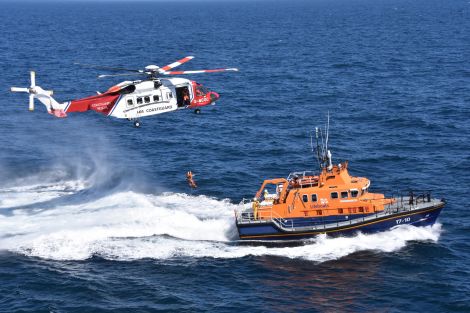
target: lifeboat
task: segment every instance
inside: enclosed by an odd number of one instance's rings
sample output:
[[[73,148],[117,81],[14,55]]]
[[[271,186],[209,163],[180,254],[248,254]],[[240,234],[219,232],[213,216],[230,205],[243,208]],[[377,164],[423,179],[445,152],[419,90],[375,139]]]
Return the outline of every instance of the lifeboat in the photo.
[[[445,200],[432,198],[430,191],[405,191],[398,195],[387,197],[382,193],[376,193],[369,190],[370,180],[364,177],[356,177],[349,174],[347,161],[333,166],[331,152],[323,142],[319,143],[319,137],[323,138],[317,127],[316,131],[317,145],[317,154],[319,168],[318,172],[310,171],[296,172],[289,174],[287,178],[278,178],[265,180],[253,199],[248,200],[243,199],[239,206],[235,211],[236,223],[240,239],[245,240],[293,240],[313,237],[320,234],[327,234],[333,236],[350,236],[358,232],[369,233],[384,231],[405,224],[417,226],[426,226],[434,224],[445,204]]]

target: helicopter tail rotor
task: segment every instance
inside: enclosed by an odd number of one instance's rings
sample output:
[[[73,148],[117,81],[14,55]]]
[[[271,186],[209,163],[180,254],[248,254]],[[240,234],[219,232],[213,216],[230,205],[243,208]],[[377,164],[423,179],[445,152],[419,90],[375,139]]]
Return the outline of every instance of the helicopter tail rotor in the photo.
[[[17,87],[10,87],[11,92],[23,92],[29,94],[29,111],[34,111],[34,100],[37,99],[45,105],[49,113],[56,115],[56,116],[61,115],[60,117],[66,117],[62,115],[64,115],[65,113],[60,112],[61,105],[52,97],[54,91],[50,90],[45,90],[39,86],[36,85],[36,75],[34,71],[30,71],[30,77],[31,83],[29,88]]]

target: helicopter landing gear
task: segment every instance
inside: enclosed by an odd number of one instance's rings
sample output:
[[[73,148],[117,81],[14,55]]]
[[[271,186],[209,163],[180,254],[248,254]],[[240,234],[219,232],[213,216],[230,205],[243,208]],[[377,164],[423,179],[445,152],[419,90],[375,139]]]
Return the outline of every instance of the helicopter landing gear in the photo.
[[[135,128],[140,128],[141,124],[139,120],[134,120],[134,124],[133,122]]]
[[[196,114],[200,114],[201,112],[201,110],[199,109],[195,109],[194,113]]]

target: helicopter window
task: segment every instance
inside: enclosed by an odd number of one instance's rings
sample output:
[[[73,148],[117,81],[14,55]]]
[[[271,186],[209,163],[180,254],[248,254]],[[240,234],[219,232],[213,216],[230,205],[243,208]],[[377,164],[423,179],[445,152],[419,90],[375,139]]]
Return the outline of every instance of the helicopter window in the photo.
[[[304,194],[303,196],[302,194],[302,201],[304,202],[308,202],[308,195]]]
[[[133,100],[134,99],[130,98],[128,99],[127,100],[127,104],[129,105],[133,105]]]
[[[311,197],[311,201],[313,202],[317,202],[317,195],[316,194],[312,194]]]
[[[128,94],[132,93],[136,90],[136,86],[134,85],[129,85],[119,90],[119,93],[122,94]]]
[[[161,87],[162,85],[163,84],[159,81],[155,81],[154,84],[154,88],[157,89]]]
[[[136,104],[142,104],[143,102],[142,98],[140,97],[138,97],[136,102],[138,103]]]
[[[153,98],[154,101],[160,101],[159,96],[158,95],[154,95]]]
[[[173,98],[173,94],[170,92],[167,93],[167,98],[169,99]]]
[[[341,194],[341,198],[344,199],[348,198],[348,191],[342,191]]]
[[[145,96],[144,99],[145,104],[146,103],[150,103],[150,96]]]
[[[198,87],[197,85],[196,92],[198,96],[203,96],[208,93],[208,90],[206,88],[201,85],[199,85]]]
[[[338,193],[336,192],[331,192],[331,199],[337,199],[338,197]]]
[[[356,198],[358,195],[358,190],[351,190],[351,197]]]

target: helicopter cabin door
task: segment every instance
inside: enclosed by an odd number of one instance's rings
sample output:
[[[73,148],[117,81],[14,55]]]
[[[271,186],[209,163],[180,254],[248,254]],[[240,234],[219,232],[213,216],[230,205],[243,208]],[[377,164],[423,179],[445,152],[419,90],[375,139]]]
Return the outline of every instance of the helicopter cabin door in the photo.
[[[189,88],[186,86],[175,87],[177,102],[178,109],[179,108],[186,107],[190,105],[191,104]]]

